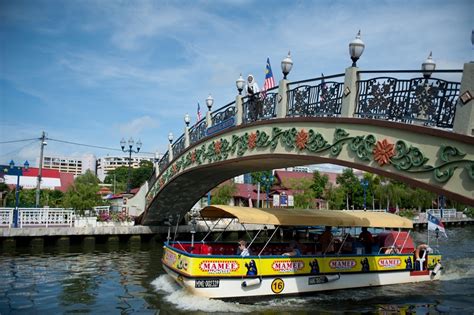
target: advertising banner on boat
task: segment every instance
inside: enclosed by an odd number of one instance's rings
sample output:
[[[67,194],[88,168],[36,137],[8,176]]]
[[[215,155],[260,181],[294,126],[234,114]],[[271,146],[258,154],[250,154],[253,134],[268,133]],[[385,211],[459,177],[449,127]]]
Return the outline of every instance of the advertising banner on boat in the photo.
[[[254,257],[222,256],[212,255],[205,257],[189,256],[166,248],[163,258],[163,263],[181,273],[191,276],[234,276],[277,275],[316,274],[335,273],[362,272],[405,270],[409,270],[413,269],[414,264],[412,255],[390,255],[368,256],[340,256],[320,257],[308,256],[298,257],[276,256]],[[440,255],[429,255],[428,265],[435,265],[439,259]]]

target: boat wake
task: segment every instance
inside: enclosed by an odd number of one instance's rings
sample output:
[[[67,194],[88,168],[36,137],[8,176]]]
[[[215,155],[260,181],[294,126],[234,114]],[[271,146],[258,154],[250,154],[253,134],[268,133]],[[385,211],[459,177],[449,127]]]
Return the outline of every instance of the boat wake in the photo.
[[[185,311],[216,312],[220,312],[227,313],[225,312],[240,313],[249,313],[255,311],[254,306],[242,304],[235,302],[229,302],[201,297],[193,295],[188,292],[175,283],[171,277],[167,275],[162,275],[155,279],[152,283],[157,292],[166,294],[163,298],[165,301],[175,306],[177,309]]]
[[[447,281],[464,279],[469,278],[474,278],[474,263],[472,258],[465,257],[467,258],[458,258],[445,261],[444,272],[441,278],[442,281]]]

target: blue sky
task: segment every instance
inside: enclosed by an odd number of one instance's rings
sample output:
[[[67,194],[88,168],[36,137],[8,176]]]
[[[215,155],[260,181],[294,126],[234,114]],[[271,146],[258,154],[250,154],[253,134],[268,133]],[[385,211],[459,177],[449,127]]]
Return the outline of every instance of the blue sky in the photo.
[[[37,138],[44,129],[49,138],[119,149],[121,137],[141,139],[143,151],[164,153],[167,148],[167,134],[172,131],[176,139],[183,133],[185,113],[190,113],[193,124],[196,119],[197,102],[201,102],[201,111],[205,114],[205,99],[210,92],[215,99],[214,110],[236,99],[235,81],[240,74],[254,74],[260,87],[263,83],[266,58],[270,58],[276,82],[281,79],[280,62],[291,49],[294,66],[288,78],[293,81],[343,72],[351,64],[347,46],[360,28],[366,48],[358,64],[361,69],[418,69],[431,50],[438,69],[461,69],[464,63],[473,59],[470,39],[473,26],[474,1],[287,1],[238,0],[218,1],[132,1],[90,0],[80,1],[0,0],[0,141]],[[34,166],[39,155],[39,142],[0,144],[0,165],[12,159],[21,162],[28,158]],[[99,157],[118,152],[57,143],[50,140],[44,154],[75,156],[91,153]]]

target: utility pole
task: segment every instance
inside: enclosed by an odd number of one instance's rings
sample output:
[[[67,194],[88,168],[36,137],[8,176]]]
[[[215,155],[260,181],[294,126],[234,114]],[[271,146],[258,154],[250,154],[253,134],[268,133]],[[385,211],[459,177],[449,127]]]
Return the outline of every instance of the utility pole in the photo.
[[[35,207],[37,208],[39,207],[40,199],[40,192],[41,186],[42,174],[43,158],[44,146],[47,145],[45,132],[43,131],[40,139],[41,141],[40,159],[39,162],[39,168],[37,180],[36,196],[35,203]]]

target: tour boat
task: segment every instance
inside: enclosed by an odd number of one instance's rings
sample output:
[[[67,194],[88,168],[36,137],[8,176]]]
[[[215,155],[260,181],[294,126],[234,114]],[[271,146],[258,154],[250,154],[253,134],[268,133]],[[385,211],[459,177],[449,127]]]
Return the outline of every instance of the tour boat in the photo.
[[[162,262],[164,270],[179,284],[194,295],[219,299],[277,295],[300,294],[322,291],[397,284],[437,280],[441,275],[441,255],[422,243],[416,248],[409,232],[413,225],[411,220],[389,213],[381,212],[359,211],[279,209],[266,209],[250,208],[222,205],[212,205],[201,210],[200,215],[205,220],[220,220],[225,219],[238,220],[245,228],[245,224],[255,224],[274,227],[273,231],[261,228],[252,239],[247,232],[250,255],[243,257],[237,253],[238,242],[206,241],[210,233],[201,241],[194,243],[194,233],[191,242],[171,241],[168,232],[168,239],[164,246]],[[282,241],[284,234],[276,231],[291,231],[305,235],[299,246],[298,256],[283,256],[289,244]],[[331,244],[324,252],[312,236],[321,226],[328,226],[341,233],[332,237]],[[373,240],[372,251],[366,253],[364,246],[357,238],[359,230],[364,227],[372,231]],[[271,233],[265,242],[259,242],[263,235]],[[282,239],[276,240],[279,235]]]

